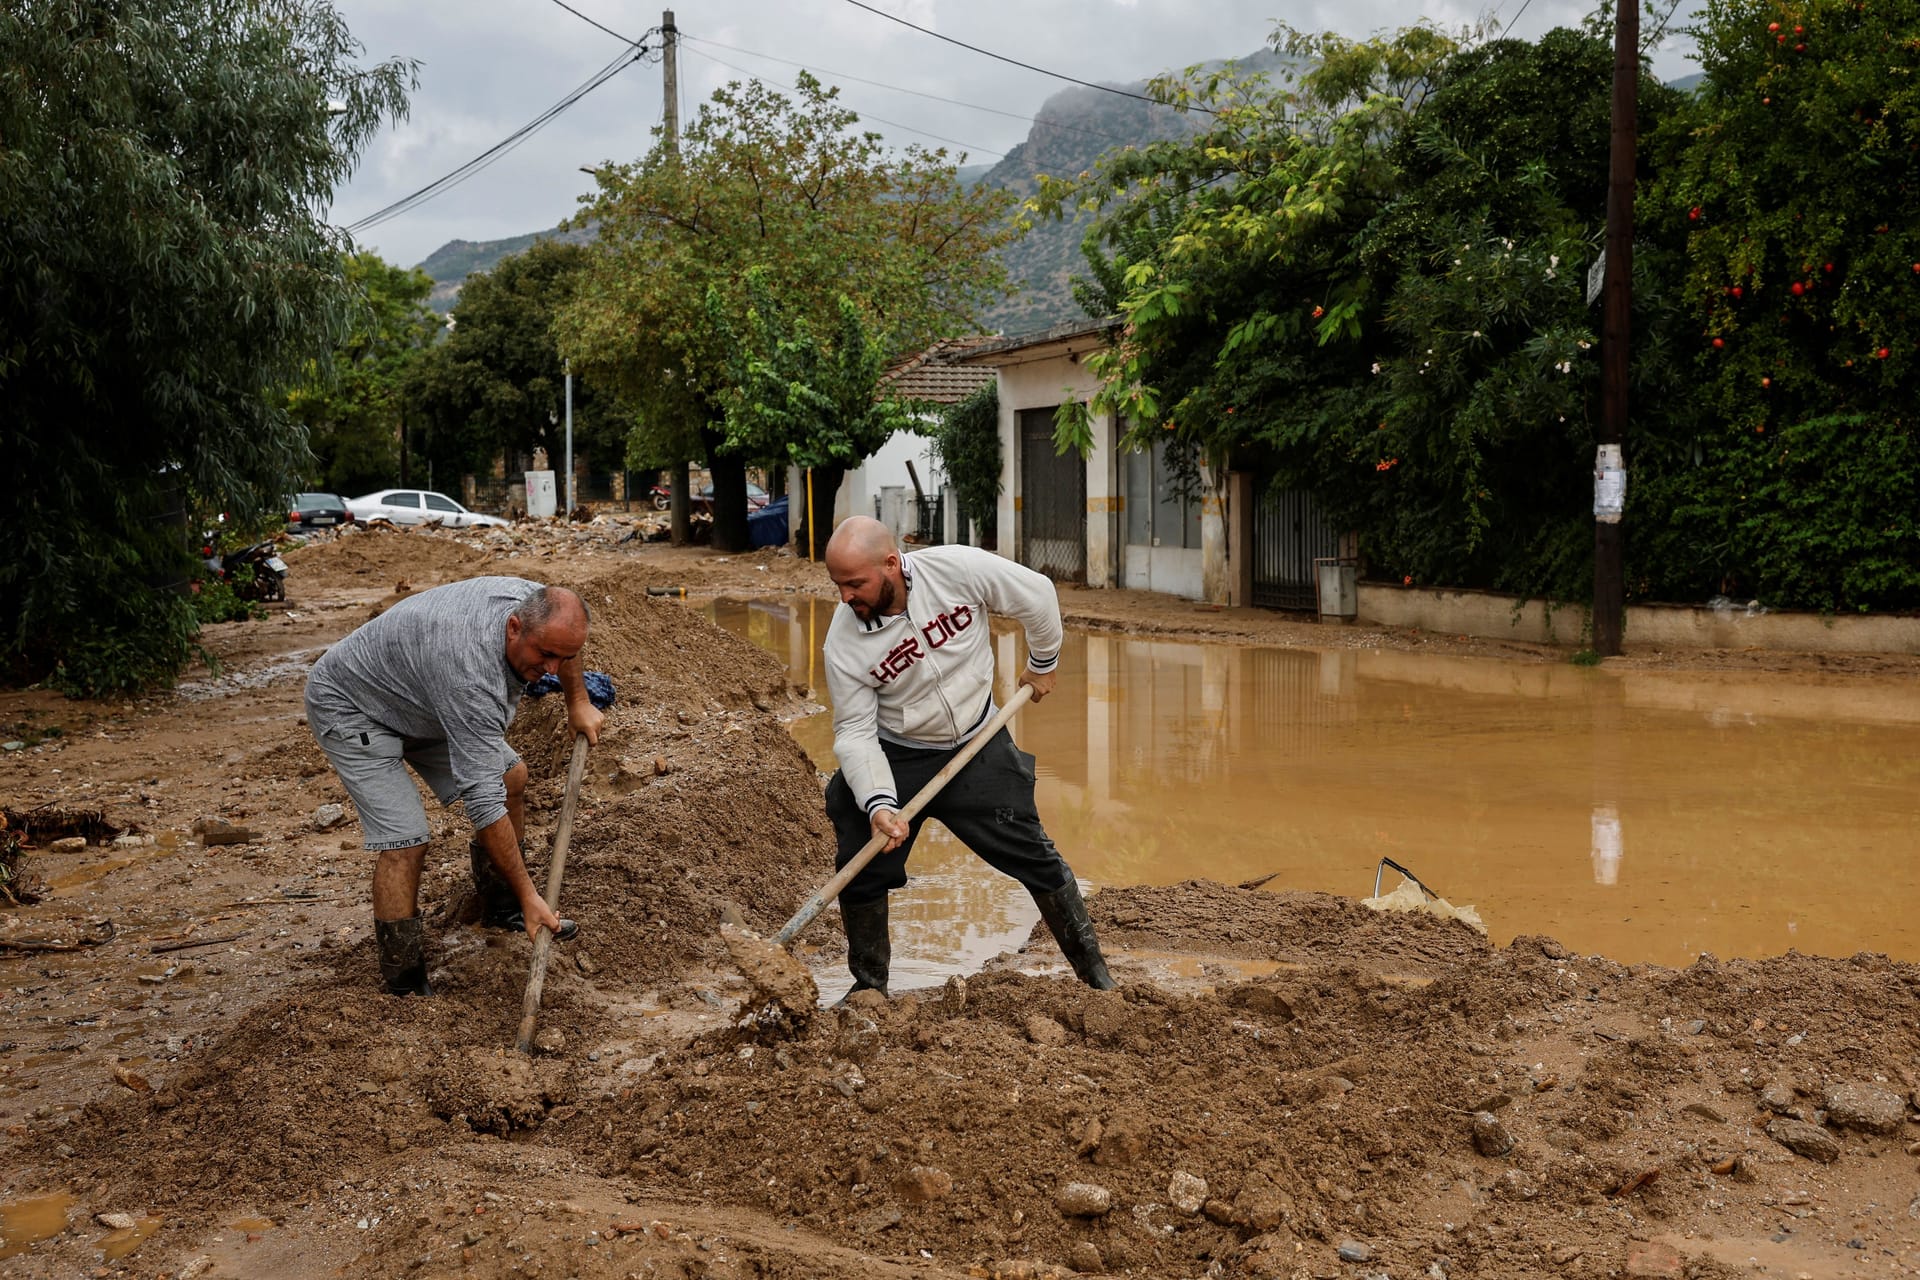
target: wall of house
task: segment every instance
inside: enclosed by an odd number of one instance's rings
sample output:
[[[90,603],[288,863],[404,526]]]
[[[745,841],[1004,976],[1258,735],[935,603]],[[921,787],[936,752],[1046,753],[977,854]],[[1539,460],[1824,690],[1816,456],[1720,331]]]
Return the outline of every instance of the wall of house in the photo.
[[[1905,616],[1825,616],[1812,613],[1748,611],[1745,605],[1724,608],[1664,604],[1626,606],[1622,641],[1629,652],[1668,648],[1747,648],[1842,653],[1920,653],[1920,618]],[[1576,603],[1549,607],[1540,600],[1519,601],[1505,594],[1364,583],[1359,585],[1358,622],[1572,647],[1587,644],[1587,608]]]
[[[1020,542],[1019,496],[1021,492],[1018,415],[1021,410],[1057,406],[1070,394],[1083,399],[1091,395],[1098,384],[1081,363],[1063,355],[997,368],[1002,458],[1002,488],[997,511],[998,548],[1001,555],[1016,559]],[[1095,450],[1087,459],[1088,551],[1088,585],[1115,586],[1119,564],[1119,514],[1122,509],[1111,415],[1101,414],[1094,421]]]
[[[898,538],[918,527],[912,506],[915,491],[907,466],[910,461],[924,492],[930,497],[936,495],[945,477],[937,472],[938,463],[931,438],[904,430],[895,434],[860,466],[847,473],[836,499],[833,516],[835,524],[854,514],[876,516],[889,524]],[[880,499],[880,510],[876,512],[876,499]]]

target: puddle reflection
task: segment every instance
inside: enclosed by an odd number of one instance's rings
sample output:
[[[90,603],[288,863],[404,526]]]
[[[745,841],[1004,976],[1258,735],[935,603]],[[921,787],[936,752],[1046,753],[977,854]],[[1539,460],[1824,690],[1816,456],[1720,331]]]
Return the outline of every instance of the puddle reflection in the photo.
[[[1208,645],[1069,630],[1056,694],[1016,717],[1015,735],[1039,760],[1041,813],[1075,870],[1088,884],[1163,884],[1200,876],[1229,883],[1278,873],[1270,885],[1364,896],[1382,856],[1394,859],[1455,903],[1477,905],[1497,941],[1537,932],[1622,960],[1685,964],[1703,950],[1722,956],[1878,951],[1920,960],[1920,919],[1903,904],[1920,827],[1920,687],[1906,681],[1595,670],[1370,650],[1317,651]],[[1025,934],[1037,916],[1025,895],[931,825],[914,853],[910,888],[895,895],[895,949],[903,975],[924,964],[935,977],[966,968]],[[827,701],[818,652],[834,603],[791,599],[707,604],[710,617],[787,660],[793,680]],[[821,768],[833,767],[830,716],[796,722],[795,736]],[[1003,701],[1022,649],[1016,631],[996,632]]]

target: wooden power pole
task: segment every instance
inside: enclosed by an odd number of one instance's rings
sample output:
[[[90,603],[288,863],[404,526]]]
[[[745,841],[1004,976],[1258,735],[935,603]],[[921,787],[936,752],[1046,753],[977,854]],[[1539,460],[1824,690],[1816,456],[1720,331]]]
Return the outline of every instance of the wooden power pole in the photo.
[[[677,72],[677,30],[672,10],[663,12],[661,28],[664,105],[663,114],[663,144],[669,155],[677,155],[679,127]],[[690,469],[687,460],[682,459],[672,464],[670,480],[670,538],[673,545],[686,545],[691,539],[690,516]]]
[[[1595,537],[1593,623],[1593,648],[1602,657],[1621,653],[1624,608],[1623,517],[1626,477],[1623,448],[1628,408],[1632,249],[1637,138],[1637,87],[1639,71],[1639,0],[1617,0],[1611,115],[1610,168],[1607,208],[1601,348],[1601,406],[1594,488]]]

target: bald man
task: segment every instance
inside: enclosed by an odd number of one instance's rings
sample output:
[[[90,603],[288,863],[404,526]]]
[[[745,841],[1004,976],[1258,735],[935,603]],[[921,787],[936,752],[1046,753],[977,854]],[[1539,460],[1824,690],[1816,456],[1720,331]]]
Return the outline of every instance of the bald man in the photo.
[[[902,555],[886,525],[856,516],[839,525],[826,549],[826,565],[846,608],[835,612],[824,646],[839,769],[826,790],[826,807],[837,833],[837,866],[844,866],[876,835],[888,843],[839,895],[855,990],[887,990],[890,959],[887,894],[906,883],[905,861],[923,821],[935,817],[977,855],[1027,888],[1078,978],[1099,990],[1113,985],[1075,877],[1040,823],[1034,799],[1034,757],[1018,749],[1006,728],[999,731],[910,824],[899,811],[995,715],[990,614],[1006,614],[1024,627],[1029,655],[1018,682],[1032,687],[1035,704],[1053,689],[1063,629],[1056,594],[1046,577],[994,554],[965,546],[938,546]]]
[[[595,742],[604,717],[587,695],[580,660],[590,621],[586,605],[573,591],[510,577],[481,577],[422,591],[397,603],[329,649],[310,672],[305,697],[308,724],[355,805],[366,849],[375,854],[372,898],[382,980],[392,995],[431,995],[417,895],[430,831],[420,792],[404,766],[410,766],[444,806],[459,800],[475,829],[469,857],[485,925],[537,932],[544,926],[566,941],[577,929],[551,912],[533,885],[523,860],[525,765],[504,740],[525,686],[553,672],[562,684],[570,727]]]

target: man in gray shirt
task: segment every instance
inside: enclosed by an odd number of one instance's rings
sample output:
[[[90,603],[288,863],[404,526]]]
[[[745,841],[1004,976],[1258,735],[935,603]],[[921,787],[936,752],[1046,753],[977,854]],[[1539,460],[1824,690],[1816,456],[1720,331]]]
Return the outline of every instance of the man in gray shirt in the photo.
[[[308,724],[355,804],[363,829],[364,847],[376,853],[373,886],[375,929],[383,980],[391,993],[430,995],[417,897],[430,830],[418,788],[404,767],[410,765],[444,805],[462,801],[476,833],[469,852],[486,924],[524,928],[534,937],[543,925],[564,941],[576,928],[550,911],[531,881],[521,854],[527,769],[504,739],[525,687],[551,673],[562,683],[570,726],[594,743],[604,718],[586,692],[579,655],[587,639],[589,611],[575,592],[511,577],[482,577],[430,589],[402,600],[327,650],[310,673],[305,696]]]

